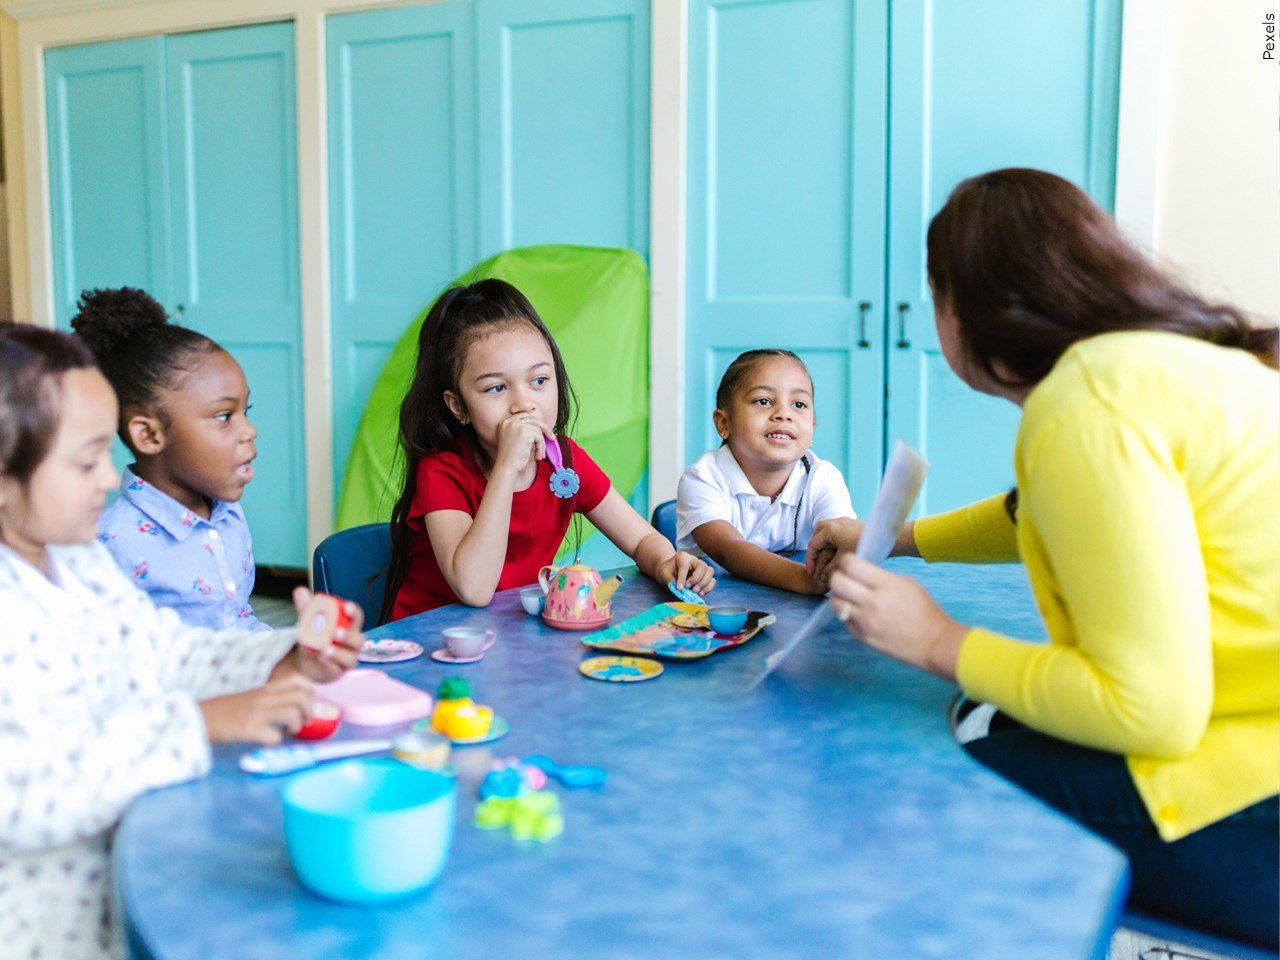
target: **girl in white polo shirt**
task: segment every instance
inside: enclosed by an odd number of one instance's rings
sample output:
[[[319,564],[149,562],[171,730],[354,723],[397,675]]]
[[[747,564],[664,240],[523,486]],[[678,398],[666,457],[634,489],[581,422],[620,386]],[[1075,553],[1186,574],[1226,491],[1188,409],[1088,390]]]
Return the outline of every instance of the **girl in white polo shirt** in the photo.
[[[703,554],[737,577],[799,593],[824,594],[828,587],[808,577],[804,563],[789,558],[809,541],[815,524],[825,519],[855,516],[847,487],[839,469],[810,451],[815,422],[812,380],[803,362],[792,352],[778,348],[746,351],[729,364],[718,387],[713,420],[723,445],[702,455],[683,475],[678,486],[677,548]]]

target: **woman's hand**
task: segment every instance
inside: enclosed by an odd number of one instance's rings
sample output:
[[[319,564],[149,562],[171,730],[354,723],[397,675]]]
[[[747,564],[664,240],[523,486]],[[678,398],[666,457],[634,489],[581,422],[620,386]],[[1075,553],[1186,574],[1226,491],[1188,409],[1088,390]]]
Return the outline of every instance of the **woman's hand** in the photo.
[[[297,644],[273,667],[269,680],[273,680],[293,674],[300,674],[315,683],[326,683],[334,681],[356,665],[364,640],[362,631],[363,611],[353,601],[344,601],[344,611],[351,620],[349,626],[337,629],[334,634],[334,643],[318,652]],[[293,591],[293,602],[300,618],[313,595],[307,588],[299,586]]]
[[[830,576],[833,608],[851,632],[869,646],[897,659],[949,680],[954,680],[959,649],[969,629],[946,615],[916,580],[886,571],[850,553],[845,553],[836,562]]]
[[[689,587],[699,594],[704,595],[715,587],[714,569],[701,559],[685,551],[678,551],[659,563],[655,572],[655,580],[663,584],[674,582],[679,587]]]
[[[507,472],[513,475],[518,474],[531,463],[544,459],[547,440],[554,436],[549,426],[530,413],[522,412],[510,416],[499,425],[494,470]]]
[[[855,549],[866,525],[864,521],[851,518],[824,519],[816,524],[806,552],[805,567],[810,579],[816,584],[825,584],[829,576],[831,563],[839,552],[851,552]]]
[[[305,724],[312,711],[313,695],[312,683],[306,677],[294,673],[268,681],[263,687],[236,694],[211,698],[199,704],[209,741],[213,743],[251,742],[264,745],[280,744],[285,732],[293,734]]]

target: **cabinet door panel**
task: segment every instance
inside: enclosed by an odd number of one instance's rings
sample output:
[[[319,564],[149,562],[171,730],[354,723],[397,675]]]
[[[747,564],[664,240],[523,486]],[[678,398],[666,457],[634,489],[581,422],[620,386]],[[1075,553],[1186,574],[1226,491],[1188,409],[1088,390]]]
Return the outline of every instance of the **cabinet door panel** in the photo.
[[[255,554],[259,565],[307,566],[305,464],[303,437],[302,374],[298,268],[295,84],[292,24],[275,24],[172,36],[166,39],[174,249],[174,297],[183,305],[183,322],[215,339],[242,363],[255,403],[252,417],[260,432],[256,479],[246,490],[244,504],[254,536]]]
[[[649,3],[645,0],[486,0],[478,6],[480,229],[482,258],[513,247],[545,243],[566,243],[630,247],[648,255]]]
[[[1020,413],[1014,405],[970,391],[951,374],[939,350],[925,270],[925,239],[928,223],[959,180],[1000,167],[1027,166],[1049,170],[1080,184],[1108,209],[1113,203],[1120,0],[1060,0],[1054,3],[1026,3],[1021,0],[970,0],[964,4],[911,0],[893,3],[891,31],[891,155],[889,258],[889,396],[887,441],[901,437],[919,448],[932,464],[918,510],[939,512],[1006,489],[1013,484],[1013,445]],[[899,344],[899,319],[905,335]]]
[[[449,2],[336,16],[327,21],[328,76],[335,491],[339,489],[351,443],[370,391],[394,342],[426,304],[451,280],[476,263],[475,138],[473,63],[473,8],[469,2]]]
[[[82,289],[128,285],[145,289],[170,309],[169,244],[163,118],[163,39],[147,38],[50,50],[45,55],[55,321],[66,329]]]
[[[816,396],[815,452],[842,468],[859,512],[868,509],[878,483],[882,445],[883,376],[882,357],[886,60],[884,4],[837,0],[694,0],[690,3],[686,457],[690,461],[717,442],[711,420],[716,385],[725,366],[743,349],[780,346],[797,351],[810,365]],[[861,323],[867,326],[866,346],[859,347]]]

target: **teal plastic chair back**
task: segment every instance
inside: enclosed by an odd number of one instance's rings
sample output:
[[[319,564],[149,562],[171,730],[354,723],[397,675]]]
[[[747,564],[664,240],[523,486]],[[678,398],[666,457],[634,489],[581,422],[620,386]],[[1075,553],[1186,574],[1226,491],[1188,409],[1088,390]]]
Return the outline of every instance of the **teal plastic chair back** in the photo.
[[[390,553],[389,525],[385,523],[370,523],[332,534],[317,546],[313,555],[313,585],[316,592],[326,593],[356,602],[363,610],[365,628],[377,626],[385,593],[386,575]]]
[[[675,500],[670,500],[660,504],[653,510],[651,524],[656,530],[674,544],[676,539],[677,519],[677,504]]]

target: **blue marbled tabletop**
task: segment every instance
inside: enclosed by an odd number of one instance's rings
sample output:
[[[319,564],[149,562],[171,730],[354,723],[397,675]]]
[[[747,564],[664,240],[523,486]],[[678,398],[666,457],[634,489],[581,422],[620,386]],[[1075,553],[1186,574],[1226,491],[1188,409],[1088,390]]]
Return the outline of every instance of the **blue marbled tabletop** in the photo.
[[[775,613],[778,622],[745,645],[702,660],[668,663],[660,678],[618,685],[583,678],[576,664],[596,651],[522,613],[516,590],[498,595],[488,609],[444,608],[373,631],[370,636],[411,638],[434,650],[443,626],[462,624],[495,628],[500,639],[479,663],[453,667],[424,658],[379,669],[431,692],[447,674],[469,678],[477,702],[491,705],[512,727],[505,741],[461,751],[458,823],[449,863],[433,890],[397,904],[361,909],[322,901],[299,886],[286,860],[279,793],[287,778],[253,779],[235,768],[238,749],[220,748],[208,779],[147,794],[131,807],[116,838],[116,884],[137,944],[163,958],[603,958],[994,958],[1086,960],[1106,941],[1128,872],[1120,854],[970,761],[949,735],[944,711],[956,688],[868,650],[835,625],[801,648],[762,687],[746,692],[763,659],[799,627],[817,601],[723,579],[712,599]],[[485,832],[471,826],[476,786],[490,757],[535,754],[606,767],[609,780],[601,790],[560,791],[567,831],[548,845],[516,843],[505,831]],[[889,567],[919,577],[953,617],[1030,638],[1044,637],[1020,566],[965,567],[892,560]],[[669,597],[633,569],[614,600],[615,623]],[[345,728],[345,736],[383,732]]]

